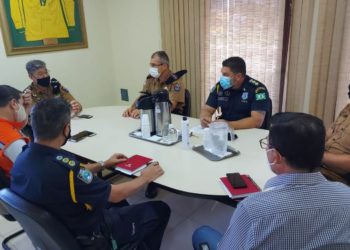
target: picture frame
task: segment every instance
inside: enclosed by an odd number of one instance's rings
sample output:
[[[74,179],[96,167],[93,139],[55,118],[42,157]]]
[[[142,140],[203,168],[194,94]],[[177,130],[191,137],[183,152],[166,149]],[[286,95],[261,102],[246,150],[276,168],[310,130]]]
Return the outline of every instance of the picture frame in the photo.
[[[85,48],[88,47],[87,37],[85,23],[85,19],[82,0],[33,0],[29,1],[21,0],[0,0],[0,26],[3,38],[5,49],[7,56],[54,51]]]

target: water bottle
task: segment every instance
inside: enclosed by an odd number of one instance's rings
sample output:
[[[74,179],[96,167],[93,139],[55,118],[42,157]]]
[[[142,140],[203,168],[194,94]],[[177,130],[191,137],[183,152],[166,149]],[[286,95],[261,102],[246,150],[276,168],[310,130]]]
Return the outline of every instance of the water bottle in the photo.
[[[149,138],[151,135],[151,128],[149,120],[148,114],[142,114],[141,121],[141,130],[142,138]]]
[[[190,148],[189,139],[189,122],[187,118],[188,117],[183,117],[181,121],[182,140],[182,148],[184,149],[188,149]]]

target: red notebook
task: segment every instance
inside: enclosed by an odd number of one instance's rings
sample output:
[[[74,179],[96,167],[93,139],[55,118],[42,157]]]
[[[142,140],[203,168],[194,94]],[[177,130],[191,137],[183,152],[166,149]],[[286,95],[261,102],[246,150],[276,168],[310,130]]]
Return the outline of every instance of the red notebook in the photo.
[[[148,166],[146,165],[152,161],[152,159],[139,155],[135,155],[125,160],[127,161],[122,162],[117,165],[116,165],[115,169],[126,174],[131,175],[132,175],[146,167]]]
[[[229,181],[228,181],[227,177],[221,177],[220,179],[220,183],[230,198],[234,199],[239,198],[245,197],[252,193],[258,192],[261,191],[261,190],[249,176],[245,175],[241,175],[242,179],[243,179],[247,186],[248,187],[242,188],[233,188]]]

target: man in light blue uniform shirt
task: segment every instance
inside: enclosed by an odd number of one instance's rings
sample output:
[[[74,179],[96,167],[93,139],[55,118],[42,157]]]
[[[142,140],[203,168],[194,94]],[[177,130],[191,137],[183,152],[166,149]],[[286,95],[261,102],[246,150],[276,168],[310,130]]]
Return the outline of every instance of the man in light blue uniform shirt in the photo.
[[[195,249],[303,249],[350,249],[350,188],[340,182],[328,182],[319,171],[325,147],[325,129],[321,120],[311,115],[300,113],[279,113],[272,117],[269,137],[260,140],[260,146],[266,150],[267,158],[272,171],[278,175],[266,183],[264,191],[252,195],[240,202],[232,217],[228,228],[224,235],[207,226],[202,227],[196,230],[193,236],[193,245]]]

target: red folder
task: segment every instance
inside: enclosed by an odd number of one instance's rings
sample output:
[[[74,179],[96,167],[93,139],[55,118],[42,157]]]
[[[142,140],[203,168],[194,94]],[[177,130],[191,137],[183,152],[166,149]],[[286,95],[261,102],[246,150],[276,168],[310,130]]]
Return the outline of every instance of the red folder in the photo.
[[[132,175],[146,167],[148,163],[149,163],[153,160],[150,158],[149,158],[139,155],[135,155],[125,160],[127,161],[122,162],[117,165],[116,165],[115,169],[126,174],[131,175]]]
[[[226,192],[229,197],[233,199],[245,197],[252,193],[258,192],[262,190],[255,184],[255,182],[247,175],[241,175],[242,179],[243,179],[247,186],[246,188],[236,188],[232,187],[232,186],[228,180],[227,177],[221,177],[220,179],[220,183]]]

